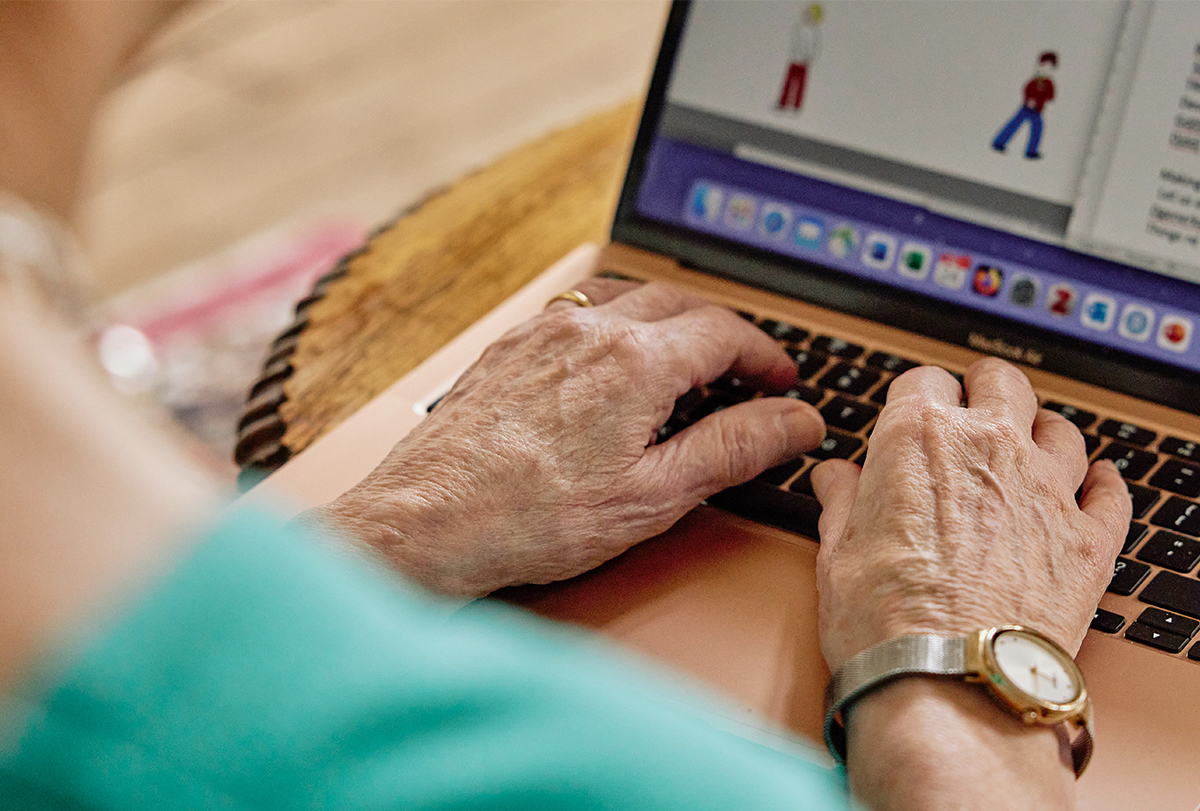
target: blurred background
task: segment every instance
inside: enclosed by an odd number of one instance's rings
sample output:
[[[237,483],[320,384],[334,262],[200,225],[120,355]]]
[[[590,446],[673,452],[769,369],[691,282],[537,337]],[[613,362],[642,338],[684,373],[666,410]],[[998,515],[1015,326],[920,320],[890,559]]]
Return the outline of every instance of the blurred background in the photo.
[[[371,230],[422,197],[528,141],[643,93],[667,10],[660,0],[289,0],[262,3],[204,0],[183,11],[150,47],[125,85],[112,96],[97,137],[79,230],[98,277],[104,320],[134,325],[148,337],[154,354],[153,373],[131,382],[167,407],[229,471],[236,419],[270,339],[289,322],[291,308],[320,274]]]

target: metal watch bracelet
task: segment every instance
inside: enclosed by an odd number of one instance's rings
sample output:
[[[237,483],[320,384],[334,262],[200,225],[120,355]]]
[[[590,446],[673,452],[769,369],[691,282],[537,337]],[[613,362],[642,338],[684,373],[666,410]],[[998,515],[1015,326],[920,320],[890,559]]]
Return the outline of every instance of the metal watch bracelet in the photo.
[[[1066,729],[1075,775],[1081,775],[1091,758],[1093,743],[1091,702],[1083,678],[1068,653],[1047,636],[1033,629],[1016,624],[985,629],[966,636],[921,634],[899,637],[876,644],[851,658],[833,675],[826,690],[824,736],[826,745],[837,764],[844,766],[846,757],[845,713],[853,703],[867,693],[902,676],[915,675],[958,678],[967,683],[978,683],[998,705],[1026,723]],[[1007,640],[1034,640],[1067,668],[1068,683],[1075,686],[1075,696],[1062,704],[1058,699],[1039,698],[1015,685],[1001,663],[994,644],[1002,637]],[[1072,741],[1069,734],[1072,729],[1077,733]]]

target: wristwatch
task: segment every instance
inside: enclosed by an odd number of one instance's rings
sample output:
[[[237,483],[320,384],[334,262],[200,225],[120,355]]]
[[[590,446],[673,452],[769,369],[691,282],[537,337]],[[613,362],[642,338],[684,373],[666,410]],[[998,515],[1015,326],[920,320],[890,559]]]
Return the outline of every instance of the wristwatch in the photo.
[[[1047,726],[1064,725],[1069,739],[1076,778],[1084,772],[1093,751],[1092,707],[1083,676],[1069,654],[1049,637],[1027,626],[1005,625],[981,630],[964,637],[923,634],[904,636],[878,643],[849,659],[832,678],[826,690],[824,735],[827,748],[839,764],[845,765],[846,741],[844,719],[850,705],[864,694],[900,676],[914,675],[958,677],[969,683],[979,683],[998,705],[1030,725]]]

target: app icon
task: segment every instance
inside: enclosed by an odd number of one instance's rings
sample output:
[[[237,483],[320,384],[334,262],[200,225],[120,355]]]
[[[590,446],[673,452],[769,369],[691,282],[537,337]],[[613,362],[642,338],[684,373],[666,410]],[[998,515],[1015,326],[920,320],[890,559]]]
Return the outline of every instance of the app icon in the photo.
[[[712,222],[716,220],[720,213],[723,200],[723,192],[718,188],[706,183],[699,183],[694,187],[689,204],[689,212],[692,217]]]
[[[1167,315],[1162,318],[1157,335],[1157,346],[1181,353],[1186,351],[1190,343],[1192,332],[1192,322],[1188,319],[1172,315]]]
[[[1076,291],[1068,284],[1055,284],[1050,287],[1047,294],[1046,307],[1049,312],[1057,316],[1069,316],[1074,312],[1077,296]]]
[[[882,233],[874,232],[869,234],[865,242],[861,258],[864,264],[878,270],[886,270],[890,268],[895,257],[897,242],[892,236]]]
[[[1138,341],[1146,341],[1150,337],[1155,317],[1154,311],[1147,307],[1130,303],[1124,309],[1118,323],[1118,332],[1122,337]]]
[[[915,279],[922,279],[926,277],[930,269],[932,256],[930,248],[926,245],[912,242],[908,242],[903,245],[900,254],[899,270],[902,275]]]
[[[1081,320],[1084,325],[1097,330],[1106,330],[1110,329],[1115,319],[1116,309],[1116,302],[1112,297],[1092,292],[1085,297],[1081,310]]]
[[[822,244],[825,224],[821,219],[809,216],[798,218],[793,234],[793,238],[796,244],[802,247],[810,249],[819,249]]]
[[[763,204],[760,214],[759,223],[759,231],[765,236],[778,239],[786,235],[790,227],[792,215],[790,209],[780,204],[767,202]]]
[[[980,264],[975,270],[973,281],[973,289],[977,294],[988,297],[993,297],[997,295],[1001,288],[1003,275],[1001,270],[993,266]]]
[[[860,236],[857,230],[847,224],[841,224],[831,231],[829,239],[829,249],[834,256],[844,259],[854,254],[860,242]]]
[[[943,253],[939,257],[934,269],[934,280],[938,285],[952,289],[958,289],[963,286],[970,266],[971,261],[969,256]]]
[[[730,197],[725,214],[725,221],[728,226],[741,230],[749,228],[754,223],[755,205],[753,198],[743,194],[737,194]]]
[[[1039,287],[1037,280],[1027,275],[1019,275],[1012,280],[1009,289],[1009,302],[1024,308],[1034,307],[1038,299]]]

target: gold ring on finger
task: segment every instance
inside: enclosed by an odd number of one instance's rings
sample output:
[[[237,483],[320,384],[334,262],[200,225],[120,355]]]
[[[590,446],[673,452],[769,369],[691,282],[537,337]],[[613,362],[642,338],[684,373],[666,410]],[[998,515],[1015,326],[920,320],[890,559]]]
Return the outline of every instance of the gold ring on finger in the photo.
[[[557,301],[568,301],[582,307],[591,307],[595,306],[593,301],[584,293],[576,289],[569,289],[555,295],[548,300],[546,306],[547,307]]]

